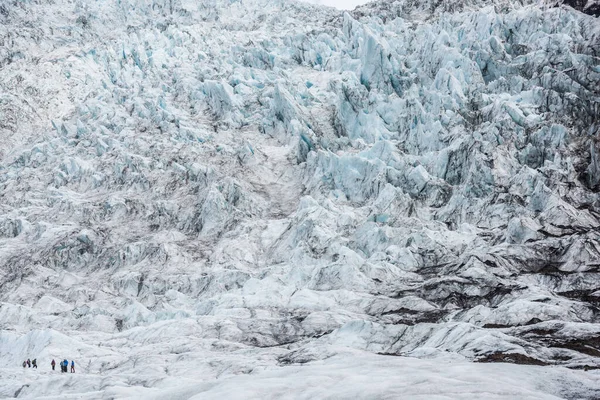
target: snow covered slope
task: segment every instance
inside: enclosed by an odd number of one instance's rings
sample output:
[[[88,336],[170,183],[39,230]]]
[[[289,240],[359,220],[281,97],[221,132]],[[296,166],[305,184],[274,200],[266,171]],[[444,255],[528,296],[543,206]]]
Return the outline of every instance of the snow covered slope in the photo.
[[[600,20],[572,8],[539,1],[479,0],[373,2],[349,12],[282,0],[54,0],[1,2],[0,8],[0,397],[143,398],[349,398],[349,387],[357,398],[585,398],[600,398],[600,148],[599,135],[600,95]],[[49,360],[66,358],[78,362],[78,374],[48,373]],[[21,370],[25,358],[38,358],[41,371]]]

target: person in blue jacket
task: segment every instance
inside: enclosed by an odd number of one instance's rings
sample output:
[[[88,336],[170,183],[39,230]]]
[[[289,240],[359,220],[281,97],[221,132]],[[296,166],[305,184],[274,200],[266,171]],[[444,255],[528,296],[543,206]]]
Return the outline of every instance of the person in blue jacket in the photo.
[[[75,365],[74,360],[72,360],[71,365],[71,373],[75,373]]]

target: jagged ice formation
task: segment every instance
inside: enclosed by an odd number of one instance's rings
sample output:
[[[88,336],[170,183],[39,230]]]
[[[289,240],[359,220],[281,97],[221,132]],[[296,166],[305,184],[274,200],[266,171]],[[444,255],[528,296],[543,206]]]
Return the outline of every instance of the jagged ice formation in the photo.
[[[362,398],[429,395],[433,398],[598,398],[600,357],[600,145],[598,138],[600,107],[600,24],[597,18],[556,2],[479,0],[373,2],[349,12],[282,0],[102,0],[26,0],[0,3],[0,357],[2,364],[0,396],[29,398],[67,394],[89,398],[153,397],[242,398],[285,397],[289,385],[298,398]],[[66,376],[23,370],[18,365],[28,357],[59,360],[66,356],[79,362],[79,374]],[[595,3],[578,6],[591,14]],[[472,361],[538,365],[483,364]]]

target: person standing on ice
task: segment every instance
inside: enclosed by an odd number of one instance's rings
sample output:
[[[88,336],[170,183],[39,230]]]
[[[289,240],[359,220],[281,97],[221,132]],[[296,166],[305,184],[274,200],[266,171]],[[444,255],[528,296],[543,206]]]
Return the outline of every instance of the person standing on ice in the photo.
[[[63,363],[64,367],[64,372],[67,373],[68,371],[68,366],[69,364],[67,359],[64,359]]]
[[[23,368],[26,368],[27,363],[25,362],[27,361],[23,361]]]
[[[51,366],[53,371],[55,370],[55,363],[56,365],[54,358],[51,362]]]
[[[75,367],[74,360],[72,360],[71,365],[71,373],[75,373]]]
[[[61,373],[64,373],[65,372],[64,367],[64,363],[62,360],[60,363],[61,371]]]
[[[38,369],[37,368],[37,359],[34,359],[32,362],[33,369],[34,368]]]
[[[27,359],[27,364],[29,368],[31,367],[31,363],[30,359]]]

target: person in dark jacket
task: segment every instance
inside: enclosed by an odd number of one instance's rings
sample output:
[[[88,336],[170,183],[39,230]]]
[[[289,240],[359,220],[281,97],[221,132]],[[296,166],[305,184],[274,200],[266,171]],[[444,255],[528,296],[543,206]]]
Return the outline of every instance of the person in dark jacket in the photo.
[[[23,361],[23,368],[26,368],[27,364],[26,361]]]
[[[37,368],[37,359],[34,359],[32,362],[33,369],[34,368],[38,369]]]
[[[27,364],[29,368],[31,367],[31,363],[30,359],[27,359]]]
[[[55,370],[55,366],[56,364],[54,358],[51,362],[51,366],[53,371]]]

